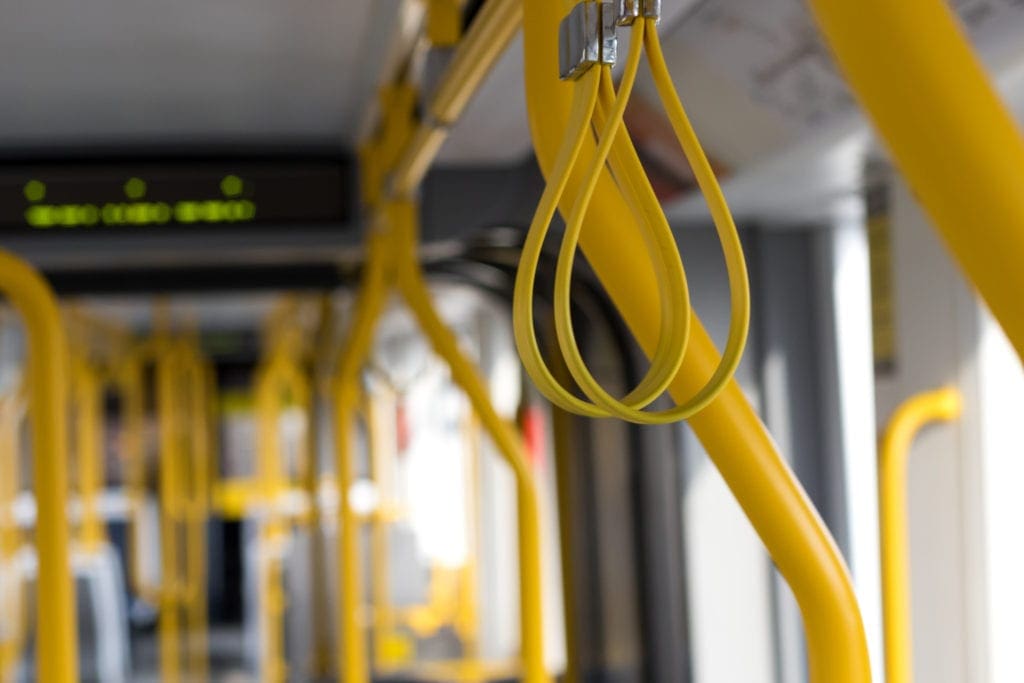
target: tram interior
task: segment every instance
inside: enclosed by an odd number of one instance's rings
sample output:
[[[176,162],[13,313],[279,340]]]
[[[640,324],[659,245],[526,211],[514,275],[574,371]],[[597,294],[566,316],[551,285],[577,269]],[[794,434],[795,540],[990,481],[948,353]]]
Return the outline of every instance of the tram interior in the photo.
[[[982,281],[965,275],[915,177],[814,12],[833,0],[661,0],[658,15],[618,29],[618,58],[560,83],[594,88],[584,143],[624,138],[685,268],[685,303],[670,299],[671,260],[636,263],[639,228],[593,208],[581,221],[580,256],[566,266],[560,251],[574,213],[561,204],[550,237],[531,253],[535,216],[558,175],[548,122],[570,120],[569,104],[536,87],[530,61],[559,31],[547,17],[594,11],[593,0],[179,0],[12,0],[0,9],[0,630],[0,683],[386,682],[749,683],[1013,683],[1024,680],[1024,542],[1019,531],[1024,514],[1024,376],[1009,325]],[[730,350],[737,327],[737,277],[713,193],[670,117],[657,71],[629,60],[658,47],[734,219],[749,311],[741,357],[729,373],[727,418],[618,419],[658,365],[669,328],[691,314],[717,348]],[[1018,0],[901,0],[916,11],[950,13],[1018,127],[1024,118],[1024,4]],[[683,355],[643,407],[649,415],[683,403],[672,377],[713,372],[714,362]],[[529,335],[559,385],[597,405],[574,413],[537,377],[523,343]],[[615,142],[594,199],[640,188]],[[590,374],[611,396],[605,409],[566,353],[566,323]],[[521,326],[521,277],[536,259],[529,323]],[[854,610],[835,632],[817,617],[834,602]],[[1021,196],[1024,171],[1006,165],[996,185]],[[757,452],[749,423],[727,421],[746,410],[772,444]],[[982,182],[963,165],[963,204]],[[981,116],[956,134],[984,136],[990,125]],[[682,346],[700,353],[702,332],[686,329]],[[435,104],[447,91],[455,117],[439,118]],[[954,169],[956,144],[934,133]],[[944,122],[941,112],[915,119],[922,129]],[[893,54],[894,70],[926,58]],[[1011,289],[1014,269],[990,264]],[[992,224],[965,225],[980,242]],[[565,196],[583,184],[583,161]],[[819,567],[836,569],[813,585]]]

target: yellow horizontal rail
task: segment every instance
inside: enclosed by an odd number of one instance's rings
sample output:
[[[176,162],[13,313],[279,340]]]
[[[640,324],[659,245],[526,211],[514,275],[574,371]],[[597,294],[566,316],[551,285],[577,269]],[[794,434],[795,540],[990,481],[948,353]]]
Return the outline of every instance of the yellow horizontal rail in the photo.
[[[879,486],[883,612],[885,644],[885,667],[887,683],[911,683],[913,679],[913,661],[911,625],[909,536],[907,513],[907,465],[913,440],[928,423],[952,421],[960,415],[962,402],[959,392],[950,387],[915,396],[899,406],[891,418],[881,441],[879,452]]]
[[[809,0],[820,27],[855,95],[870,117],[898,167],[970,281],[974,284],[1022,357],[1024,353],[1024,306],[1020,306],[1020,294],[1024,289],[1024,194],[1024,141],[1012,116],[1001,100],[946,0]]]

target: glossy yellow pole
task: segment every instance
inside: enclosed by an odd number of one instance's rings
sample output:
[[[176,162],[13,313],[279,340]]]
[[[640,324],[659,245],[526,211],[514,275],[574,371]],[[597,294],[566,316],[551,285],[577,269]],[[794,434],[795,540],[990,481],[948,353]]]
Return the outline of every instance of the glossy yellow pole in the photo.
[[[261,524],[261,538],[265,554],[260,571],[260,601],[263,615],[262,680],[268,683],[282,683],[288,678],[284,644],[284,620],[285,598],[282,586],[281,547],[286,533],[277,508],[280,495],[284,488],[284,475],[278,426],[281,412],[280,397],[277,386],[278,353],[274,352],[267,365],[258,370],[255,390],[258,440],[257,447],[257,460],[265,517]]]
[[[189,646],[188,656],[190,681],[206,681],[209,677],[209,656],[207,602],[207,536],[206,532],[210,491],[211,430],[209,422],[209,369],[202,358],[197,339],[181,342],[179,351],[182,365],[183,402],[188,408],[188,443],[190,451],[187,463],[189,475],[189,494],[186,502],[187,594],[186,617]]]
[[[735,380],[702,412],[689,421],[792,589],[802,611],[808,648],[810,678],[813,683],[862,683],[871,680],[865,633],[849,574],[833,539]],[[631,228],[635,220],[621,191],[632,191],[632,184],[621,189],[605,171],[593,198],[581,238],[581,249],[646,354],[656,350],[660,331],[659,290],[646,260],[646,251],[637,230]],[[542,170],[550,169],[566,132],[573,86],[558,79],[558,26],[571,4],[546,0],[524,0],[524,27],[527,101],[534,144]],[[684,364],[669,390],[678,403],[692,397],[715,371],[720,355],[696,315],[692,322],[692,336]],[[564,197],[575,198],[584,172],[579,171],[570,178]],[[594,143],[588,140],[583,158],[593,155]],[[635,182],[648,182],[641,176]]]
[[[340,527],[338,533],[338,561],[340,566],[338,592],[338,646],[340,680],[346,683],[366,683],[370,680],[361,620],[362,586],[359,567],[359,523],[348,499],[354,481],[353,432],[353,417],[358,405],[361,368],[370,350],[376,323],[384,307],[387,287],[385,249],[379,234],[369,236],[366,268],[355,306],[354,318],[346,340],[340,352],[332,390],[335,410],[336,474],[338,481]]]
[[[121,418],[126,476],[125,486],[130,508],[129,518],[130,530],[128,537],[129,553],[128,563],[130,584],[135,594],[159,608],[161,600],[159,587],[147,584],[142,567],[141,536],[144,532],[142,526],[146,497],[145,427],[146,415],[143,367],[153,352],[153,344],[146,344],[131,352],[119,370],[118,377],[118,387],[121,397]]]
[[[156,360],[156,384],[159,442],[161,554],[161,582],[159,619],[160,669],[162,683],[176,683],[182,680],[179,600],[184,590],[179,579],[179,527],[178,520],[181,504],[179,468],[181,457],[181,429],[177,390],[178,368],[172,341],[164,335],[157,339]]]
[[[77,468],[78,490],[81,507],[81,514],[79,538],[84,552],[95,553],[107,541],[105,524],[99,509],[99,501],[105,478],[102,449],[102,392],[100,379],[94,368],[89,365],[87,360],[81,357],[73,359],[77,452]]]
[[[1024,254],[1024,194],[1018,190],[1024,183],[1024,141],[1012,116],[1000,98],[949,5],[945,0],[863,0],[853,3],[842,0],[813,0],[809,3],[846,79],[883,139],[897,165],[969,279],[973,282],[1020,354],[1024,358],[1024,308],[1020,304],[1020,292],[1024,290],[1024,269],[1019,267]]]
[[[908,520],[907,515],[907,468],[911,447],[916,436],[928,423],[952,421],[961,414],[962,402],[959,392],[950,387],[920,394],[901,404],[892,416],[881,441],[879,452],[879,487],[884,634],[885,638],[885,666],[887,683],[913,683],[913,661],[911,623],[911,600]]]
[[[0,291],[21,314],[25,328],[28,353],[27,384],[29,388],[29,415],[33,453],[33,477],[37,508],[36,542],[39,559],[37,598],[36,643],[37,674],[40,683],[71,683],[78,679],[78,670],[74,590],[69,559],[69,536],[67,520],[67,384],[68,343],[55,296],[46,281],[28,264],[9,253],[0,251]]]
[[[394,617],[391,602],[390,579],[390,555],[388,510],[392,502],[390,496],[391,489],[385,476],[385,461],[380,410],[378,406],[380,399],[368,388],[364,393],[364,422],[367,436],[366,440],[370,463],[370,476],[379,493],[377,508],[370,515],[370,561],[375,580],[372,584],[372,616],[375,663],[383,669],[402,662],[392,661],[391,650],[388,646],[394,627]]]
[[[14,513],[14,505],[19,492],[21,453],[19,435],[20,418],[22,413],[21,391],[17,388],[11,393],[0,398],[0,578],[4,583],[2,611],[0,615],[4,626],[0,644],[0,682],[6,683],[15,680],[16,666],[21,659],[27,630],[27,602],[23,592],[22,575],[16,561],[16,556],[24,541]]]

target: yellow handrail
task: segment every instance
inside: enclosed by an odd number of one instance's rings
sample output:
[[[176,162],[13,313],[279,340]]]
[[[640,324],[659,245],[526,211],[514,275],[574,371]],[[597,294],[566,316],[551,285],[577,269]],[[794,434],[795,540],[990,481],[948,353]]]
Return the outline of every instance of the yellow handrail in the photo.
[[[17,555],[25,542],[24,535],[19,527],[13,506],[19,492],[21,451],[19,435],[21,418],[23,414],[23,388],[17,385],[14,390],[0,398],[0,574],[4,582],[2,614],[4,621],[3,636],[0,640],[0,682],[13,681],[15,669],[23,654],[28,626],[28,602],[23,591],[23,578],[18,570]]]
[[[811,680],[815,683],[862,683],[871,679],[864,629],[849,573],[831,536],[735,380],[690,423],[793,590],[804,616]],[[582,250],[642,348],[650,356],[658,346],[660,323],[658,285],[645,263],[646,248],[634,227],[635,219],[622,192],[633,192],[634,186],[620,188],[605,171],[595,192],[581,238]],[[524,0],[524,31],[528,109],[535,146],[542,169],[550,171],[565,133],[573,89],[558,79],[558,26],[570,4],[548,0]],[[684,401],[699,391],[718,365],[719,353],[698,318],[694,314],[689,352],[669,391],[677,401]],[[576,196],[583,173],[570,177],[566,197]],[[584,152],[592,156],[595,143],[587,140]]]
[[[941,0],[859,0],[810,0],[820,27],[853,91],[872,120],[898,166],[959,263],[999,321],[1020,356],[1024,357],[1024,307],[1020,306],[1020,292],[1024,290],[1024,272],[1019,265],[1024,252],[1024,194],[1018,190],[1024,181],[1024,140],[1013,117],[999,97],[948,2]]]
[[[144,365],[152,360],[156,344],[149,343],[140,345],[126,354],[115,375],[116,386],[121,398],[120,408],[125,474],[125,486],[129,507],[128,560],[128,577],[133,592],[144,600],[159,608],[161,602],[161,587],[146,583],[142,567],[141,536],[144,532],[142,525],[147,493],[145,422],[146,418],[145,397]]]
[[[29,410],[33,455],[33,477],[37,508],[36,540],[39,562],[36,627],[36,673],[41,683],[72,683],[78,679],[78,669],[74,590],[69,559],[69,533],[67,520],[68,450],[66,418],[67,412],[68,343],[55,295],[45,280],[27,263],[7,252],[0,251],[0,291],[21,314],[25,327],[28,353],[26,380],[29,391]]]
[[[174,339],[163,322],[153,342],[159,444],[161,555],[161,582],[159,590],[159,632],[161,680],[168,683],[184,680],[206,680],[209,675],[206,603],[206,524],[211,496],[209,479],[212,431],[209,421],[210,371],[202,360],[196,339]],[[180,545],[182,532],[184,536],[184,553]],[[183,645],[187,659],[182,657]],[[183,616],[186,630],[182,629]]]
[[[316,467],[308,447],[312,425],[310,420],[312,401],[310,382],[301,368],[294,321],[287,318],[289,313],[294,314],[294,305],[286,306],[283,314],[274,316],[268,327],[268,353],[266,359],[257,370],[255,384],[256,412],[259,440],[257,446],[257,470],[265,516],[261,525],[261,542],[268,551],[261,569],[261,606],[263,617],[262,679],[268,683],[282,683],[288,679],[288,668],[285,649],[284,617],[286,602],[283,581],[281,546],[289,534],[288,522],[278,510],[282,494],[290,489],[291,481],[281,447],[280,420],[284,394],[299,407],[308,422],[298,465],[298,477],[308,494],[311,478],[316,479]],[[310,493],[308,512],[299,520],[315,534],[318,500]]]
[[[545,683],[550,679],[544,669],[538,502],[530,471],[516,432],[494,411],[486,388],[472,364],[462,355],[456,339],[435,312],[416,254],[418,208],[412,201],[388,201],[380,207],[368,241],[367,261],[350,331],[340,354],[334,388],[336,419],[335,432],[339,489],[342,498],[338,556],[341,566],[339,590],[339,673],[346,683],[369,681],[359,608],[361,604],[356,514],[345,499],[353,484],[352,416],[358,405],[360,372],[370,350],[374,330],[385,303],[385,296],[392,287],[402,295],[437,354],[449,365],[454,382],[463,389],[485,429],[513,471],[517,482],[519,531],[521,636],[525,683]]]
[[[72,356],[72,389],[75,420],[77,488],[81,507],[81,517],[79,523],[79,540],[85,553],[96,553],[107,542],[106,524],[99,507],[99,499],[102,493],[105,481],[104,455],[102,451],[103,416],[102,408],[103,392],[101,379],[98,372],[88,359],[77,353]]]
[[[210,478],[213,459],[211,413],[213,401],[210,395],[212,386],[212,370],[201,355],[197,339],[191,335],[179,342],[178,351],[182,368],[183,392],[182,398],[186,408],[189,457],[184,464],[188,472],[188,484],[185,504],[186,550],[187,558],[185,608],[188,638],[189,681],[203,681],[209,679],[209,665],[207,575],[207,520],[209,515],[211,491]]]
[[[900,405],[892,416],[881,441],[879,452],[879,488],[883,614],[885,645],[885,667],[887,683],[911,683],[913,679],[913,659],[910,609],[909,542],[907,511],[907,465],[913,440],[928,423],[953,421],[961,414],[962,400],[958,391],[950,387],[916,395]]]

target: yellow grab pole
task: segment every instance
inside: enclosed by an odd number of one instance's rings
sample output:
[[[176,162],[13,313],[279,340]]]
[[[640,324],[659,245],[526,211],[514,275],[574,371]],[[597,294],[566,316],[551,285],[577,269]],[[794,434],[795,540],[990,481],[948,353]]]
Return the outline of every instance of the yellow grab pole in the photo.
[[[209,369],[204,363],[196,340],[189,340],[181,345],[182,378],[186,395],[182,396],[188,408],[189,445],[190,451],[187,463],[189,474],[189,498],[186,504],[187,594],[186,619],[188,628],[190,679],[196,682],[209,679],[209,646],[208,641],[206,548],[207,544],[206,529],[210,498],[209,467],[212,454],[209,418]]]
[[[394,201],[385,206],[390,230],[394,233],[397,285],[434,350],[450,368],[452,379],[465,393],[482,426],[512,470],[517,482],[518,541],[520,570],[520,626],[523,667],[523,682],[528,683],[542,683],[551,680],[544,668],[539,507],[535,484],[520,440],[511,425],[499,416],[491,403],[488,390],[477,371],[461,352],[456,338],[436,313],[416,255],[418,208],[412,201]]]
[[[864,628],[849,573],[829,532],[736,382],[732,382],[705,410],[689,421],[792,589],[803,614],[812,683],[863,683],[871,679]],[[591,202],[580,247],[642,348],[651,355],[657,347],[660,327],[659,288],[646,261],[647,252],[638,231],[631,228],[635,219],[617,184],[606,171]],[[550,169],[566,131],[573,87],[558,80],[558,26],[571,4],[549,0],[524,0],[524,40],[528,106],[534,143],[542,169]],[[694,315],[690,345],[683,366],[669,390],[676,401],[685,401],[698,392],[717,367],[719,353],[698,319]],[[564,197],[571,202],[580,187],[582,171],[571,176]],[[593,155],[594,145],[590,140],[583,154]]]
[[[883,612],[885,644],[885,667],[887,683],[911,683],[913,679],[909,559],[909,539],[907,513],[907,466],[912,444],[917,435],[927,423],[954,420],[960,415],[962,404],[959,392],[951,388],[919,394],[900,405],[892,416],[881,441],[879,452],[879,486]]]
[[[147,584],[142,567],[141,537],[143,533],[142,522],[145,509],[146,493],[145,427],[146,415],[143,365],[154,349],[151,343],[130,352],[118,372],[118,387],[121,397],[121,418],[126,475],[125,482],[130,509],[128,543],[129,549],[128,574],[132,589],[138,596],[158,607],[161,600],[159,587]]]
[[[37,508],[36,542],[39,560],[37,597],[36,640],[37,677],[41,683],[71,683],[78,680],[78,670],[74,590],[69,559],[69,536],[67,520],[67,382],[68,344],[55,295],[46,282],[31,266],[9,253],[0,251],[0,291],[21,314],[25,327],[28,355],[29,418],[33,453],[33,477]]]
[[[1024,194],[1018,190],[1024,183],[1024,142],[1010,112],[1002,102],[946,0],[862,0],[854,3],[843,0],[813,0],[809,3],[846,79],[886,144],[897,165],[969,279],[973,282],[1020,354],[1024,358],[1024,312],[1019,295],[1024,289],[1024,270],[1019,267],[1024,254]]]
[[[280,545],[285,534],[277,507],[280,494],[284,488],[284,479],[278,423],[281,410],[277,382],[278,353],[275,351],[266,365],[258,370],[255,391],[258,440],[257,447],[257,465],[265,517],[261,523],[262,552],[268,554],[262,559],[260,571],[260,603],[263,616],[262,679],[268,683],[281,683],[288,678],[284,646],[284,619],[285,600],[281,583],[282,574],[280,553]]]
[[[76,436],[77,487],[81,506],[80,537],[83,549],[90,553],[96,552],[106,540],[105,524],[99,509],[99,499],[104,485],[105,475],[102,448],[102,388],[99,376],[85,358],[77,357],[73,360],[73,392],[75,396]]]
[[[181,430],[177,390],[178,370],[172,341],[162,332],[157,341],[156,372],[156,384],[159,442],[161,554],[161,582],[159,619],[160,669],[162,683],[176,683],[181,680],[181,640],[179,602],[183,588],[179,580],[178,517],[181,500],[179,494],[180,434]]]
[[[13,507],[19,491],[21,455],[19,433],[21,410],[21,389],[17,386],[12,393],[0,398],[0,575],[6,587],[3,597],[5,598],[0,615],[4,621],[3,635],[0,639],[0,682],[14,681],[15,665],[21,660],[27,627],[27,601],[22,591],[22,576],[16,562],[16,556],[23,543],[23,538],[16,519]]]
[[[375,327],[385,303],[387,276],[380,235],[374,234],[369,238],[367,267],[355,306],[354,320],[340,354],[332,390],[335,414],[335,443],[339,501],[338,559],[339,569],[337,634],[339,641],[338,654],[340,658],[338,664],[339,678],[346,683],[366,683],[370,680],[360,615],[362,597],[358,545],[358,519],[348,500],[354,477],[353,439],[353,416],[358,404],[360,370],[369,352]]]

